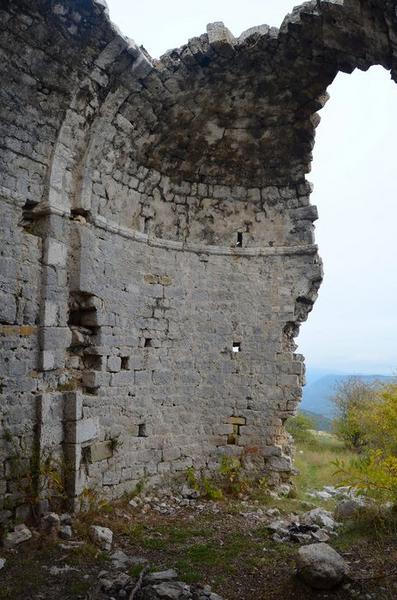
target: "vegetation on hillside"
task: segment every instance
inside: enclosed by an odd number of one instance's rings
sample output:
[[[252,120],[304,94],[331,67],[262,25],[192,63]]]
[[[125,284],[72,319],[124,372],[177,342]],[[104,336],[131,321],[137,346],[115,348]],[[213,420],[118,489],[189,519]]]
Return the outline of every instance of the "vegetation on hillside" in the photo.
[[[365,385],[352,381],[349,386],[344,386],[335,397],[335,402],[338,409],[338,416],[335,428],[338,437],[357,452],[355,456],[348,464],[344,461],[337,461],[337,472],[344,476],[345,482],[359,490],[382,500],[391,500],[397,503],[397,384],[381,385]]]

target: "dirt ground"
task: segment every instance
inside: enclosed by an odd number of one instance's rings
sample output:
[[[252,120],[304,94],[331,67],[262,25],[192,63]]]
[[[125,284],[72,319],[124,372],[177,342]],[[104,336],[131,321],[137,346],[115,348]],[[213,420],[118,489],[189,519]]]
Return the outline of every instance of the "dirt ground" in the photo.
[[[114,571],[108,554],[99,550],[89,542],[88,527],[93,523],[110,527],[114,533],[113,549],[121,549],[129,556],[148,559],[151,570],[175,568],[184,582],[208,584],[226,600],[295,600],[322,599],[343,600],[353,598],[368,600],[395,600],[397,596],[397,535],[379,533],[369,525],[358,530],[344,527],[331,543],[349,562],[351,571],[350,580],[336,591],[316,592],[306,587],[294,574],[295,559],[299,546],[294,543],[278,543],[273,541],[265,524],[260,522],[253,516],[242,511],[237,502],[208,503],[200,510],[190,506],[179,509],[173,515],[164,515],[154,510],[142,511],[125,504],[118,504],[111,512],[87,513],[74,522],[74,539],[82,541],[82,545],[74,549],[65,549],[65,543],[53,536],[35,531],[32,540],[18,546],[16,550],[0,550],[0,557],[6,559],[6,565],[0,572],[0,600],[36,600],[103,599],[108,597],[99,590],[98,576],[101,571]],[[50,574],[49,567],[56,566],[61,568],[66,565],[74,570],[55,575]],[[129,574],[137,578],[142,567],[138,564],[129,568]]]

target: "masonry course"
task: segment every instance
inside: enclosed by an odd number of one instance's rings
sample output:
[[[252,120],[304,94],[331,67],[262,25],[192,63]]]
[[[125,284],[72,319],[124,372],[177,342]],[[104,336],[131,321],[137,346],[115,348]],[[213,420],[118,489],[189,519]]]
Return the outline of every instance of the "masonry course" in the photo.
[[[212,471],[224,455],[243,456],[246,469],[267,475],[273,485],[289,479],[292,470],[291,445],[283,422],[297,410],[304,378],[303,356],[296,354],[295,336],[313,306],[322,278],[322,266],[314,240],[315,207],[310,204],[311,185],[307,181],[319,111],[328,99],[327,89],[339,71],[349,72],[380,63],[396,77],[397,22],[395,1],[334,0],[307,2],[287,16],[280,28],[253,27],[236,39],[221,22],[208,25],[207,33],[156,60],[112,26],[103,0],[0,0],[0,209],[0,381],[2,398],[0,408],[0,521],[5,521],[26,502],[20,472],[30,468],[32,457],[54,457],[65,468],[68,499],[77,509],[80,495],[88,488],[112,499],[132,490],[143,479],[155,485],[192,467]]]

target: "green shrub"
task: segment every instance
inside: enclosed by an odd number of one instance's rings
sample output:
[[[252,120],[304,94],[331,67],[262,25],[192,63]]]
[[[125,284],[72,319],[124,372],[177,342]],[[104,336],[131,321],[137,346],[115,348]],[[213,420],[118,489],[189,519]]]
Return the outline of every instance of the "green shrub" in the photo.
[[[360,428],[359,432],[361,441],[359,454],[347,464],[343,461],[335,461],[337,473],[344,478],[343,484],[351,486],[360,491],[381,499],[390,499],[397,503],[397,383],[375,391],[371,402],[366,402],[357,412],[357,422]]]
[[[286,425],[287,430],[293,438],[296,443],[314,444],[316,443],[316,439],[310,430],[313,430],[315,426],[314,421],[309,417],[300,413],[297,414],[297,415],[288,419]]]

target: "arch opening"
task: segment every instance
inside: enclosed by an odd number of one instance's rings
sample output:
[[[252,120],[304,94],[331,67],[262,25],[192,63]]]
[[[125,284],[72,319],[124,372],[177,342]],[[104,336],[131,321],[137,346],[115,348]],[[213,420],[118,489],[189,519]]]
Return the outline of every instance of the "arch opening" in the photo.
[[[396,220],[395,191],[394,139],[397,134],[397,87],[386,70],[380,66],[372,66],[368,72],[356,71],[350,75],[340,73],[329,89],[330,100],[321,113],[322,120],[317,132],[312,177],[314,184],[312,198],[319,210],[319,220],[316,227],[316,238],[324,263],[324,280],[316,304],[308,322],[303,327],[298,340],[300,350],[305,355],[307,368],[307,383],[303,393],[302,409],[332,417],[333,408],[327,397],[333,393],[332,386],[338,377],[353,375],[393,376],[395,368],[397,321],[394,308],[394,300],[397,289],[395,266],[397,254],[394,241]],[[323,376],[324,389],[316,403],[315,392]]]

